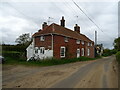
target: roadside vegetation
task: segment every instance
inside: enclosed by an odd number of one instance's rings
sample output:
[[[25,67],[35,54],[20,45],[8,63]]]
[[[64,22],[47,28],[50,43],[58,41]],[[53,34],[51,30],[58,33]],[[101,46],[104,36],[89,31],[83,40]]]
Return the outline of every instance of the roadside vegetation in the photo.
[[[32,66],[30,65],[35,66],[46,66],[57,65],[70,63],[75,62],[84,61],[88,61],[97,59],[98,58],[94,58],[82,57],[78,58],[66,59],[53,59],[55,58],[42,60],[30,61],[26,61],[26,59],[14,57],[15,58],[11,57],[5,57],[6,61],[5,64],[8,65],[6,64],[17,65],[28,65]]]
[[[120,65],[120,51],[116,53],[116,59]]]

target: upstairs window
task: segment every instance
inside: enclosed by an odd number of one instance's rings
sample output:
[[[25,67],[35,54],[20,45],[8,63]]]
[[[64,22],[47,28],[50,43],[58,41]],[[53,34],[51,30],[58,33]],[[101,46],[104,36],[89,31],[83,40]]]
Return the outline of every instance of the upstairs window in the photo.
[[[90,42],[88,42],[88,46],[90,46]]]
[[[40,41],[45,41],[45,37],[44,36],[40,36]]]
[[[61,47],[60,50],[60,57],[63,58],[65,57],[65,47]]]
[[[84,45],[84,41],[80,42],[83,44],[81,45]]]
[[[76,43],[79,44],[80,44],[80,40],[76,40]]]
[[[92,47],[92,43],[91,41],[91,45]]]
[[[66,37],[64,38],[65,42],[68,42],[68,37]]]

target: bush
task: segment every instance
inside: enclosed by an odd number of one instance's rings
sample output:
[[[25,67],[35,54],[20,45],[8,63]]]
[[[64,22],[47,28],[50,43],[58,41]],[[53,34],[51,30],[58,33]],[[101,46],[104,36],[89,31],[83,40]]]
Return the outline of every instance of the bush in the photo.
[[[19,58],[23,55],[22,54],[21,52],[13,51],[3,51],[2,54],[4,57],[10,57],[15,58]]]
[[[120,51],[116,53],[116,59],[120,65]]]

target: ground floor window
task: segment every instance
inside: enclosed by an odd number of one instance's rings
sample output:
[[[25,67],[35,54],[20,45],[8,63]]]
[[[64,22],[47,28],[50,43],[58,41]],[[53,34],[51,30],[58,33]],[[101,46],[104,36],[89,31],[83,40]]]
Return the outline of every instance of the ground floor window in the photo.
[[[90,49],[87,49],[87,55],[90,56]]]
[[[81,56],[84,56],[84,48],[82,48],[81,51]]]
[[[44,54],[45,52],[45,48],[44,47],[40,47],[40,54]]]
[[[38,53],[38,47],[35,47],[35,53]]]
[[[61,58],[65,57],[65,47],[63,45],[60,49],[60,56]]]

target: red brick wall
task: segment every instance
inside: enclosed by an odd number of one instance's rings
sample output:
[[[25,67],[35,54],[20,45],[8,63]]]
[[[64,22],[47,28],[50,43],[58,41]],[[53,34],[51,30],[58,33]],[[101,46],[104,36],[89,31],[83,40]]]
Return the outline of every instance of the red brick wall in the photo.
[[[65,43],[64,38],[64,36],[56,35],[54,35],[54,57],[56,58],[60,58],[60,48],[61,46],[65,46],[67,48],[67,52],[66,55],[68,58],[72,58],[77,57],[77,53],[76,52],[77,48],[80,48],[81,51],[81,48],[84,48],[85,54],[86,57],[87,55],[87,51],[86,46],[88,49],[87,44],[86,42],[83,46],[80,42],[80,44],[76,44],[76,39],[69,38],[67,43],[66,41]],[[94,57],[94,53],[92,52],[94,52],[93,48],[94,50],[93,46],[91,47],[90,45],[89,49],[90,47],[90,56],[88,56],[93,58]]]
[[[90,57],[92,57],[93,59],[94,55],[94,45],[90,46],[87,46],[87,45],[86,41],[84,45],[83,46],[80,41],[80,44],[76,44],[76,39],[69,38],[67,43],[66,41],[65,43],[64,38],[64,36],[56,35],[54,35],[54,39],[53,50],[54,48],[53,54],[55,58],[60,58],[60,48],[61,46],[65,46],[67,49],[67,53],[66,54],[67,58],[72,58],[77,57],[77,55],[76,51],[79,47],[80,49],[80,57],[81,55],[81,48],[84,48],[85,54],[85,56]],[[52,36],[50,35],[45,35],[45,41],[40,41],[40,37],[35,37],[35,46],[38,47],[42,47],[42,46],[46,48],[44,49],[51,49],[52,45],[51,47],[52,41]],[[87,48],[90,48],[90,56],[87,56]]]
[[[42,46],[46,48],[44,49],[51,49],[52,40],[52,36],[50,35],[45,35],[45,41],[40,41],[40,35],[39,37],[35,37],[35,47],[42,47]]]

